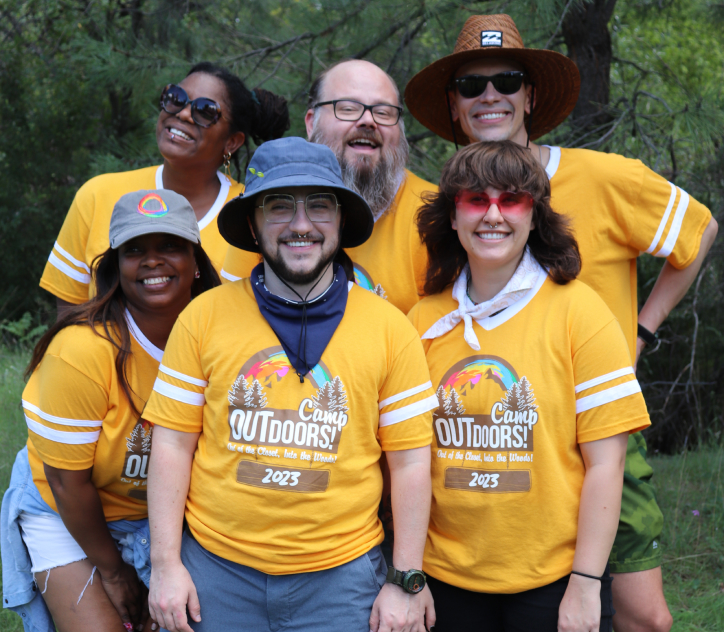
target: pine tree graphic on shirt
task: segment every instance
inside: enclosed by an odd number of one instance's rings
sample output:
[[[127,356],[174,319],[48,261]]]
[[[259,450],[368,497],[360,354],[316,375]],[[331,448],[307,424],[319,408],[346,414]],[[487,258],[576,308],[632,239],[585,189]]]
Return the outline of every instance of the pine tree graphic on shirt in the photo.
[[[237,378],[228,392],[228,400],[231,405],[237,407],[243,406],[244,398],[249,387],[248,382],[243,374]]]
[[[458,416],[465,413],[465,409],[457,391],[452,387],[448,399],[448,405],[450,412],[450,417]]]
[[[438,402],[438,407],[433,413],[435,417],[445,417],[445,404],[447,400],[447,396],[444,388],[441,384],[436,391],[436,395]]]
[[[455,388],[451,388],[449,394],[445,396],[445,392],[442,386],[438,389],[438,401],[442,396],[442,404],[443,416],[447,418],[451,418],[465,413],[465,408]],[[443,389],[441,394],[440,389]]]
[[[346,414],[349,409],[347,399],[347,395],[343,383],[337,375],[332,381],[327,382],[320,387],[312,398],[314,408],[323,413],[323,422],[328,424],[332,423],[333,413],[338,413],[336,417],[338,419],[342,414]]]
[[[128,452],[141,455],[150,453],[151,449],[152,433],[152,428],[150,425],[147,431],[144,431],[143,424],[139,421],[135,426],[130,434],[126,439],[127,449]]]
[[[381,284],[377,284],[373,291],[373,293],[387,301],[387,295]]]
[[[263,385],[255,378],[252,383],[247,385],[247,386],[244,390],[244,406],[248,408],[264,408],[268,404]]]
[[[505,393],[501,399],[503,405],[503,409],[513,412],[523,412],[527,410],[535,411],[538,407],[535,398],[532,386],[524,375],[519,382],[513,384]]]
[[[538,408],[532,387],[527,378],[524,376],[520,378],[518,394],[517,393],[518,401],[518,409],[522,411],[529,410],[535,410]]]

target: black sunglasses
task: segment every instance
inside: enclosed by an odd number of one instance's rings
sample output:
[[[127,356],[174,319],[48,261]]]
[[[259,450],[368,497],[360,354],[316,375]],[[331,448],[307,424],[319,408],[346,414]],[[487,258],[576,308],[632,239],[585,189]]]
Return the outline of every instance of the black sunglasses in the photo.
[[[520,71],[506,71],[492,76],[478,75],[467,75],[454,79],[450,88],[457,88],[458,93],[465,98],[474,98],[480,96],[486,89],[489,82],[491,82],[495,90],[503,95],[508,95],[516,93],[521,87],[523,83],[527,78],[525,73]]]
[[[191,105],[191,115],[194,122],[201,127],[207,128],[215,124],[221,116],[221,108],[215,101],[203,97],[190,100],[184,89],[179,86],[172,84],[168,84],[165,88],[162,93],[160,101],[160,107],[166,112],[170,114],[177,114],[183,110],[187,105]]]

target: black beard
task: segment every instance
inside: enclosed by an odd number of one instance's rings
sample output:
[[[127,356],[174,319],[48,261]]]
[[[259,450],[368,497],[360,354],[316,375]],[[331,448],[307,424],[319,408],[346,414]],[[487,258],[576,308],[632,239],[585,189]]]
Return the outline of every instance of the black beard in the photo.
[[[334,259],[338,251],[335,251],[329,256],[320,260],[316,266],[309,272],[297,272],[289,268],[287,264],[281,256],[276,256],[266,250],[262,239],[258,239],[258,246],[266,264],[268,264],[277,277],[289,284],[302,285],[307,285],[313,282],[319,278]]]

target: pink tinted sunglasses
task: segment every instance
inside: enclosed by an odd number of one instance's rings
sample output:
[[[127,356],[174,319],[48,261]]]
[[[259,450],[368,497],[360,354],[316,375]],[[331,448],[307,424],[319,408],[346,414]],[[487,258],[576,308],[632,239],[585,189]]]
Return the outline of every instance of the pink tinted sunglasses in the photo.
[[[473,216],[477,215],[485,216],[494,203],[507,223],[513,223],[520,222],[533,210],[534,200],[531,194],[526,191],[515,192],[509,191],[503,192],[496,198],[491,198],[484,192],[479,192],[464,190],[458,193],[455,198],[456,211]]]

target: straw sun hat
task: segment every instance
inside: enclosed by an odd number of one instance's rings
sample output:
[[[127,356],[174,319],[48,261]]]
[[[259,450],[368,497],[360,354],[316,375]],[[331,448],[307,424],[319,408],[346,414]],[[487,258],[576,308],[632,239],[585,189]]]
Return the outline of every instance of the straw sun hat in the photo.
[[[409,110],[418,121],[436,134],[450,141],[454,141],[445,93],[457,70],[465,64],[478,59],[504,59],[516,62],[523,66],[535,90],[535,101],[530,139],[535,139],[549,132],[565,120],[576,104],[580,87],[580,77],[576,64],[567,57],[554,51],[538,49],[526,49],[513,20],[507,14],[471,16],[465,23],[456,43],[453,53],[434,62],[415,75],[407,85],[405,92],[405,102]],[[469,141],[457,120],[454,131],[459,144],[467,145]]]

